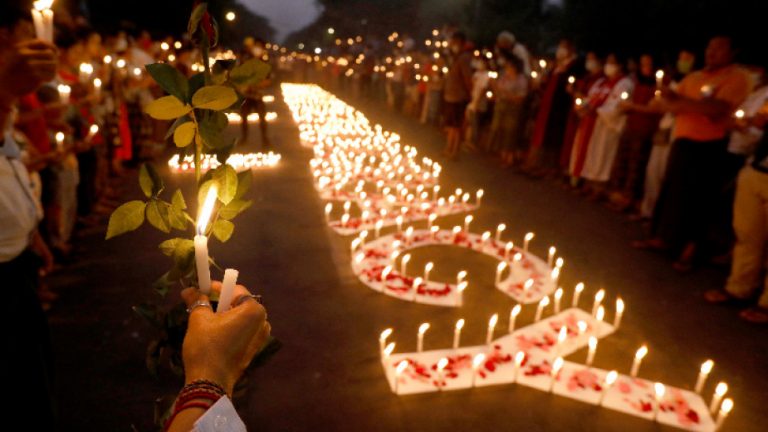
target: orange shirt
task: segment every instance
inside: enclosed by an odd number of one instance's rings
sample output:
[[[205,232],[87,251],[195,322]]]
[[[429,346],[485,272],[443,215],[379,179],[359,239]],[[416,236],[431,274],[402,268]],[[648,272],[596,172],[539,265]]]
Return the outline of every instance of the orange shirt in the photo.
[[[709,98],[726,102],[735,110],[749,94],[753,85],[751,78],[743,68],[735,65],[731,65],[714,71],[701,70],[692,73],[682,80],[677,90],[679,94],[690,99],[699,100]],[[695,113],[677,113],[676,118],[674,137],[702,141],[711,141],[721,139],[727,136],[729,120],[726,116],[717,118]]]

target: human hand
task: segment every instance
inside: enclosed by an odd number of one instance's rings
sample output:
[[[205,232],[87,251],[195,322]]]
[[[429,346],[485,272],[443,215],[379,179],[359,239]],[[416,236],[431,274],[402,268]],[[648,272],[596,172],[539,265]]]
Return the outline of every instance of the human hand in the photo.
[[[44,82],[50,81],[55,77],[57,65],[57,50],[55,46],[42,40],[34,39],[20,42],[10,52],[9,56],[0,69],[0,82],[4,83],[0,90],[0,99],[4,96],[11,99],[27,94],[33,91]]]
[[[269,338],[271,329],[265,308],[255,300],[246,298],[250,294],[244,286],[236,285],[231,310],[216,314],[210,307],[197,306],[190,313],[188,327],[182,349],[186,384],[203,378],[221,384],[230,396],[235,384],[256,354],[263,349]],[[208,296],[199,293],[198,289],[188,288],[180,293],[189,308],[197,301],[209,301]],[[221,289],[221,283],[213,281],[211,289],[218,293]]]

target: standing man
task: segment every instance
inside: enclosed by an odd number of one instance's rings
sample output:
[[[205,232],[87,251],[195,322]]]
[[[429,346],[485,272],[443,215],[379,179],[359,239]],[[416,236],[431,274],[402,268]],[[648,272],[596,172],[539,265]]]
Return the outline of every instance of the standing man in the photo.
[[[269,75],[266,79],[258,83],[249,85],[242,91],[245,99],[241,107],[241,142],[246,143],[247,141],[249,129],[249,123],[247,118],[250,113],[257,113],[259,117],[259,128],[261,132],[262,149],[268,149],[272,146],[268,136],[268,127],[266,117],[267,112],[265,103],[263,100],[262,90],[272,84]],[[260,39],[256,39],[249,37],[245,39],[244,48],[243,61],[247,61],[254,58],[260,60],[266,61],[266,55],[265,42]]]
[[[444,153],[453,160],[458,156],[462,133],[461,133],[465,111],[470,99],[472,87],[472,80],[471,53],[465,49],[466,37],[462,32],[454,32],[449,41],[450,58],[451,62],[445,80],[443,99],[444,103],[444,124],[446,129],[447,143]]]

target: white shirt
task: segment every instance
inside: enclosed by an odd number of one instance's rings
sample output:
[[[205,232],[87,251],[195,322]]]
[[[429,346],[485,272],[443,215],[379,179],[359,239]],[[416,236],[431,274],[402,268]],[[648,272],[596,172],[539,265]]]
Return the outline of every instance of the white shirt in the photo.
[[[195,423],[192,432],[246,432],[247,430],[245,425],[239,417],[233,406],[231,401],[228,397],[224,396],[211,406]]]
[[[731,153],[742,155],[751,155],[754,151],[757,144],[763,136],[763,131],[751,125],[744,130],[735,130],[731,133],[728,150]],[[755,115],[768,100],[768,84],[753,91],[739,107],[744,113],[745,117],[751,117]]]
[[[31,181],[25,166],[21,162],[19,149],[10,132],[6,130],[4,143],[0,148],[0,262],[8,262],[15,258],[29,246],[30,236],[42,218],[32,187]]]

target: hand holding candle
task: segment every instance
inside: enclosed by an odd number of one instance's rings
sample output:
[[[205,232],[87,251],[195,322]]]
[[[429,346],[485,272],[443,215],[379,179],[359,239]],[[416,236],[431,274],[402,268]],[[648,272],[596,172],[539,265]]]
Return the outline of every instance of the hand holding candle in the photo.
[[[232,308],[231,305],[234,295],[234,291],[239,273],[237,270],[231,269],[226,269],[224,273],[224,279],[223,277],[222,287],[217,308],[215,313],[222,313]]]
[[[217,187],[214,183],[209,189],[204,202],[199,213],[197,223],[197,234],[194,239],[196,266],[198,281],[198,286],[201,292],[206,295],[210,293],[210,285],[211,285],[208,249],[207,245],[208,239],[205,233],[209,221],[216,201],[217,191]]]

